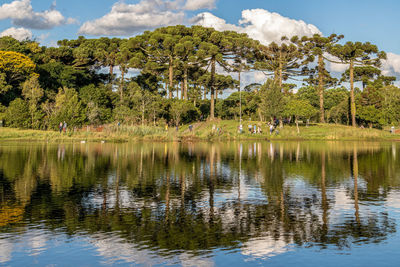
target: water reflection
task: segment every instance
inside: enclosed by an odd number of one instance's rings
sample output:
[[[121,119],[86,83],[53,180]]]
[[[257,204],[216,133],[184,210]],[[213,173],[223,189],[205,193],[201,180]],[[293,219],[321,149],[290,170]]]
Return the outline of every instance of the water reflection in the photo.
[[[395,156],[399,148],[397,144],[339,142],[310,143],[290,142],[274,143],[262,142],[241,143],[191,144],[167,143],[101,144],[62,144],[58,145],[36,144],[0,144],[0,263],[21,262],[27,258],[50,253],[49,248],[59,245],[60,251],[68,249],[63,246],[69,239],[84,238],[73,243],[91,247],[77,252],[78,256],[97,255],[91,260],[101,264],[115,264],[122,263],[151,264],[212,265],[217,258],[231,253],[254,259],[259,258],[263,260],[289,252],[293,253],[302,248],[314,247],[327,250],[351,249],[360,244],[379,243],[396,234],[400,196],[399,159]],[[65,256],[64,263],[72,260]]]

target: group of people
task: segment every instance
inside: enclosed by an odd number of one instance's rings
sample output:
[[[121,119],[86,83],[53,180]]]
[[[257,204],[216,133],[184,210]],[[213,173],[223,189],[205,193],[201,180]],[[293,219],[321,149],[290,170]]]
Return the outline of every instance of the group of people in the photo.
[[[249,124],[248,127],[248,132],[251,134],[262,134],[262,130],[261,125],[253,125]]]
[[[263,132],[262,128],[260,124],[256,125],[249,124],[248,127],[248,133],[251,134],[262,134]],[[276,134],[280,133],[276,129],[277,124],[275,122],[273,123],[268,122],[267,125],[271,136],[275,131]],[[238,131],[239,133],[243,133],[243,126],[241,123],[238,127]],[[279,123],[278,121],[277,123]]]
[[[65,133],[67,129],[67,124],[64,120],[64,122],[60,122],[59,125],[59,131],[60,133],[63,132]]]

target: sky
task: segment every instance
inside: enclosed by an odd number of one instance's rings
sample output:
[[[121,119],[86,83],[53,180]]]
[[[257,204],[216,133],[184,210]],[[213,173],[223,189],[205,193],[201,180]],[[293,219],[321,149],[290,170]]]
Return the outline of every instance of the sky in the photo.
[[[326,35],[333,33],[345,35],[344,41],[368,41],[377,45],[379,49],[388,52],[388,59],[383,63],[382,68],[384,74],[397,76],[400,80],[400,32],[398,26],[400,19],[400,0],[337,0],[333,1],[311,0],[177,0],[127,0],[123,1],[107,0],[60,0],[56,1],[48,0],[0,0],[0,36],[10,35],[18,39],[33,38],[47,46],[56,46],[57,40],[66,39],[74,39],[81,35],[91,38],[102,36],[130,37],[158,27],[180,24],[189,25],[195,24],[214,27],[218,30],[233,30],[248,33],[250,37],[257,39],[266,44],[279,40],[281,35],[311,35],[315,33]],[[330,65],[330,69],[334,72],[342,72],[346,67],[342,65]]]

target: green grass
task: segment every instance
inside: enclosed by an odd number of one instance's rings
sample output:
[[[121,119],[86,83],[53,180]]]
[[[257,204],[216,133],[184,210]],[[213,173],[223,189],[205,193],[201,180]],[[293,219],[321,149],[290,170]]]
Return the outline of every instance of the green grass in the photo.
[[[0,128],[0,141],[12,140],[16,141],[20,140],[27,141],[70,142],[87,141],[99,142],[101,141],[122,142],[134,140],[163,141],[212,141],[235,140],[339,140],[400,140],[400,134],[390,134],[389,130],[367,129],[361,129],[348,126],[331,124],[313,124],[308,127],[302,125],[298,134],[295,126],[286,126],[282,128],[278,128],[279,133],[269,134],[269,129],[265,123],[254,121],[247,121],[243,123],[243,127],[244,133],[238,134],[238,122],[229,120],[216,120],[211,122],[210,121],[194,123],[193,132],[189,132],[189,125],[182,125],[177,132],[174,127],[170,127],[167,132],[163,127],[147,126],[119,126],[109,125],[104,127],[101,132],[92,131],[84,129],[75,131],[67,131],[67,133],[60,133],[55,131],[26,130],[11,128]],[[248,134],[248,124],[255,125],[261,125],[263,130],[263,134]]]

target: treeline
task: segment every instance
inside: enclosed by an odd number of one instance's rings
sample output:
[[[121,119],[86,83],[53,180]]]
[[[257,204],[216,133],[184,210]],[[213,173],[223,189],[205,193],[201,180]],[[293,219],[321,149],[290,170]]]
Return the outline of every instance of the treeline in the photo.
[[[400,122],[400,89],[392,85],[396,78],[383,76],[378,68],[387,55],[371,43],[351,42],[339,44],[343,37],[339,35],[283,38],[281,42],[264,45],[246,35],[232,31],[221,32],[199,26],[186,27],[179,25],[156,29],[128,39],[111,38],[64,40],[58,41],[58,47],[45,47],[32,40],[18,41],[10,37],[0,37],[0,117],[6,126],[41,129],[55,129],[60,122],[66,122],[70,126],[97,125],[115,122],[130,124],[180,124],[208,118],[238,119],[241,115],[245,119],[272,120],[276,118],[285,121],[304,119],[322,122],[331,122],[355,125],[360,124],[379,127],[383,125],[394,124]],[[243,74],[252,71],[263,72],[267,78],[264,84],[244,84],[240,81]],[[348,67],[340,80],[332,77],[326,67],[327,62],[344,64]],[[291,80],[303,80],[303,87],[296,90]],[[221,96],[226,89],[238,90],[221,100]],[[339,85],[343,82],[349,82],[351,90]],[[355,88],[354,82],[362,82],[362,88]]]

